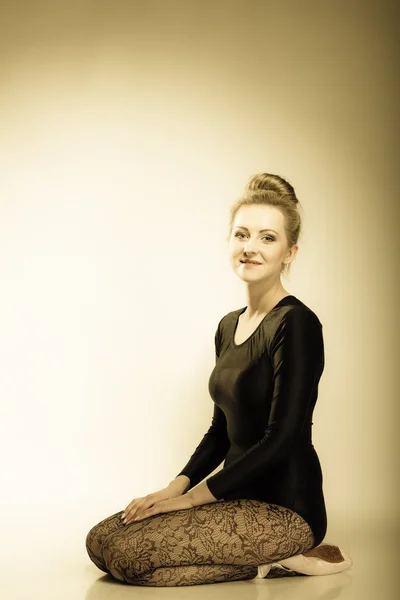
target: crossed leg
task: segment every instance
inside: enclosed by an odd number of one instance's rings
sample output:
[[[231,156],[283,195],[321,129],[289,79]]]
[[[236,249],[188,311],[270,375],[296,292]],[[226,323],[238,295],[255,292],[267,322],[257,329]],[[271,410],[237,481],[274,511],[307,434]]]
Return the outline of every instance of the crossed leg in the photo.
[[[148,586],[181,586],[251,579],[257,576],[258,565],[274,562],[305,552],[314,546],[314,536],[308,523],[297,513],[279,505],[252,499],[237,499],[220,501],[187,509],[158,514],[124,526],[120,519],[121,511],[104,519],[90,530],[86,538],[86,548],[89,556],[98,568],[119,580],[133,585]]]

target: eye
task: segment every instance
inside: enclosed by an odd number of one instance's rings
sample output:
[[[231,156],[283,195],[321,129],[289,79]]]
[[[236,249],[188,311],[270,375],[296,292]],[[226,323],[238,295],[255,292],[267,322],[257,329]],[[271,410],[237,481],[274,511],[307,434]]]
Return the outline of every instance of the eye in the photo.
[[[274,237],[270,236],[266,235],[268,236],[263,236],[263,238],[261,239],[268,238],[269,241],[274,241],[275,239]],[[235,235],[235,237],[242,236],[244,236],[244,234],[240,232],[237,232]]]

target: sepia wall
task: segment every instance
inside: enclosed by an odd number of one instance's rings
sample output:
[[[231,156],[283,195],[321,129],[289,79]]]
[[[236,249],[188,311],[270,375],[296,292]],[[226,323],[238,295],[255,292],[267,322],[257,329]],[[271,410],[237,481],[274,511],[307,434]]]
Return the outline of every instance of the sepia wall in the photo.
[[[303,208],[304,230],[292,272],[282,285],[316,312],[323,324],[326,361],[313,421],[313,442],[322,463],[329,529],[337,521],[398,519],[398,304],[398,226],[399,100],[397,10],[393,2],[248,1],[47,1],[1,2],[0,71],[1,188],[0,213],[0,304],[2,505],[9,513],[4,533],[18,546],[12,532],[23,514],[28,531],[37,532],[43,514],[49,530],[58,526],[58,542],[83,548],[86,529],[133,500],[167,485],[184,466],[211,423],[212,407],[207,381],[214,364],[214,334],[221,316],[246,304],[245,285],[230,267],[226,240],[230,209],[251,175],[260,172],[278,173],[293,184]]]

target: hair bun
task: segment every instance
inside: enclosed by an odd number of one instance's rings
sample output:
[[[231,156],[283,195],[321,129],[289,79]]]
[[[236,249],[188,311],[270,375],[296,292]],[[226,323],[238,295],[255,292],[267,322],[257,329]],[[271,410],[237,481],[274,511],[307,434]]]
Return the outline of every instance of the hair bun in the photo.
[[[292,185],[284,179],[278,175],[266,173],[260,173],[252,176],[245,187],[245,191],[252,192],[262,191],[275,192],[279,197],[286,196],[291,196],[287,199],[292,200],[296,205],[298,202],[295,191]]]

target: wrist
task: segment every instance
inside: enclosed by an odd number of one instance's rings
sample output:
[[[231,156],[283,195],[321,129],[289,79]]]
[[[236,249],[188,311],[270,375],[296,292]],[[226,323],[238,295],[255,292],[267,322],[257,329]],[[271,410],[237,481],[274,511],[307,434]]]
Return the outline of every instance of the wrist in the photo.
[[[174,490],[178,489],[182,491],[181,492],[183,495],[190,487],[190,480],[187,476],[183,475],[180,475],[171,481],[167,487],[173,488]]]
[[[206,481],[203,481],[185,494],[187,498],[194,506],[198,506],[210,503],[218,502],[218,499],[213,496],[208,487]]]

